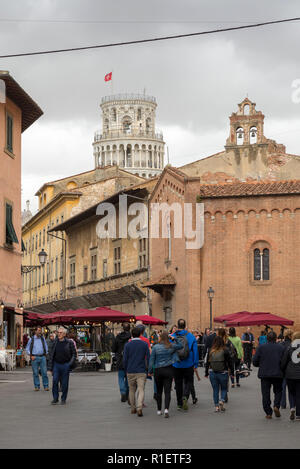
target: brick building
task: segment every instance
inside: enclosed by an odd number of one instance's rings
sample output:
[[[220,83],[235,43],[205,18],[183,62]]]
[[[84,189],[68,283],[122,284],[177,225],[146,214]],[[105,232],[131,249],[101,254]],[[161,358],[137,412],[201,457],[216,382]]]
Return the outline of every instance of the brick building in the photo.
[[[152,314],[174,323],[180,317],[186,318],[190,327],[203,329],[209,325],[210,307],[207,291],[210,285],[215,291],[213,302],[213,316],[246,310],[275,313],[295,321],[295,328],[300,328],[300,245],[299,241],[300,219],[300,156],[285,154],[285,147],[265,138],[263,134],[263,114],[255,112],[255,104],[246,99],[239,106],[239,112],[230,117],[230,137],[223,152],[177,169],[166,167],[152,193],[151,202],[171,204],[175,202],[180,204],[202,202],[204,206],[204,245],[197,249],[186,249],[186,237],[176,238],[174,234],[174,212],[163,213],[160,222],[162,227],[168,223],[170,235],[164,238],[150,239],[150,280],[144,284],[151,290]],[[244,114],[245,105],[250,105],[249,114]],[[251,133],[257,138],[254,142],[250,141]],[[243,143],[236,141],[243,137]]]

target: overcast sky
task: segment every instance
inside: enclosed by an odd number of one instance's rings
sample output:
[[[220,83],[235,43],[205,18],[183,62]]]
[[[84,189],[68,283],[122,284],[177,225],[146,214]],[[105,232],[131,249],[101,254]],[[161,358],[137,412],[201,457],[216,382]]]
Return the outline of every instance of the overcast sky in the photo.
[[[145,91],[157,98],[157,128],[163,131],[170,155],[170,163],[178,166],[222,150],[229,131],[228,117],[247,94],[265,114],[265,135],[285,144],[289,153],[300,154],[300,105],[292,102],[292,82],[300,77],[299,51],[300,37],[300,21],[262,28],[138,45],[33,57],[0,59],[0,69],[8,70],[44,111],[44,116],[23,134],[22,203],[30,199],[33,211],[38,207],[33,193],[45,182],[93,168],[92,144],[94,131],[101,128],[99,104],[102,96],[111,94],[111,84],[103,82],[105,74],[113,70],[113,93]],[[132,40],[192,32],[300,16],[299,0],[254,0],[247,2],[223,0],[29,0],[0,0],[0,55]]]

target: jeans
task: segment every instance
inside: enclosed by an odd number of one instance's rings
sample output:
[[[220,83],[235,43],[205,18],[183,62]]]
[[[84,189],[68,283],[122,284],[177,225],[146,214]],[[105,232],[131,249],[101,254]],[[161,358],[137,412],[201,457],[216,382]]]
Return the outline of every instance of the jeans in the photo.
[[[174,373],[174,366],[168,366],[155,369],[155,381],[157,389],[157,408],[160,412],[162,408],[162,394],[164,390],[165,397],[165,404],[164,408],[169,409],[171,398],[171,389]]]
[[[261,378],[261,388],[262,396],[263,408],[267,416],[268,415],[272,415],[271,400],[270,394],[271,392],[271,386],[273,386],[274,396],[275,394],[274,401],[274,407],[280,408],[280,406],[282,395],[282,386],[283,378]]]
[[[228,380],[228,372],[218,372],[210,371],[209,377],[213,390],[213,398],[215,406],[218,406],[220,401],[225,402],[227,396]],[[220,390],[221,392],[221,398],[219,397],[220,395]]]
[[[241,361],[242,360],[238,359],[234,361],[234,369],[235,373],[236,383],[239,384],[240,377],[238,372],[240,367]],[[234,384],[234,373],[233,376],[229,377],[231,378],[231,383]]]
[[[130,399],[131,410],[142,410],[143,406],[145,389],[146,379],[146,374],[144,373],[128,373],[127,376],[129,387],[129,401]],[[137,392],[137,406],[135,396],[136,390]]]
[[[183,397],[188,399],[191,392],[191,388],[193,384],[194,374],[194,366],[187,368],[178,368],[174,367],[174,375],[175,385],[177,400],[177,405],[182,407],[183,403]]]
[[[128,396],[129,392],[129,388],[128,384],[127,377],[124,370],[120,369],[119,371],[118,369],[118,379],[119,387],[121,395],[125,395]]]
[[[39,368],[41,370],[43,386],[44,388],[48,388],[49,386],[49,382],[47,374],[47,364],[46,357],[44,356],[35,356],[35,359],[31,361],[33,373],[33,380],[35,388],[41,389],[40,388]]]
[[[244,344],[244,361],[247,366],[250,370],[251,367],[253,354],[253,346],[248,344]]]
[[[282,392],[281,404],[280,404],[282,408],[285,408],[287,403],[286,400],[286,393],[287,383],[286,379],[283,379]],[[289,404],[291,409],[296,407],[295,399],[293,394],[291,393],[289,389],[288,388],[288,392]]]
[[[296,410],[296,416],[300,418],[300,380],[295,380],[287,379],[287,384],[289,392],[292,398],[292,402],[290,402],[291,408],[295,408]]]
[[[59,382],[61,382],[62,392],[61,400],[66,402],[68,392],[69,378],[69,374],[70,370],[69,363],[67,363],[61,364],[54,361],[53,366],[53,383],[52,387],[53,399],[58,402],[59,396],[58,386]]]

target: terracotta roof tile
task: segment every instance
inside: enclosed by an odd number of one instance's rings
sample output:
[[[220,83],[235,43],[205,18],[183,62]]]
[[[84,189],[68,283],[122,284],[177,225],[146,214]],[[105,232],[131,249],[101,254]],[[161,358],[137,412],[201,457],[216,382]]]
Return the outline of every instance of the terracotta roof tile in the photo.
[[[153,281],[155,280],[151,280],[147,282],[144,282],[142,286],[145,287],[150,287],[156,285],[176,285],[176,281],[172,274],[168,274],[158,279],[160,280]]]
[[[244,182],[209,184],[200,184],[200,197],[205,198],[238,197],[261,196],[263,195],[300,194],[300,180],[286,180],[282,181],[266,181]]]

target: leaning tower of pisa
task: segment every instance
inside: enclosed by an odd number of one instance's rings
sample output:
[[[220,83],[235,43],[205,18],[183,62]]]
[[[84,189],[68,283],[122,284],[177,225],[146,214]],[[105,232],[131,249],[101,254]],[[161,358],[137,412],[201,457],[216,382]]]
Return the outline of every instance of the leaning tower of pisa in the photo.
[[[136,94],[120,94],[103,97],[101,102],[102,118],[102,131],[95,133],[93,145],[95,165],[95,168],[110,165],[117,165],[134,174],[147,178],[153,177],[161,173],[164,167],[164,143],[162,133],[156,130],[155,125],[155,120],[157,103],[155,97]]]

